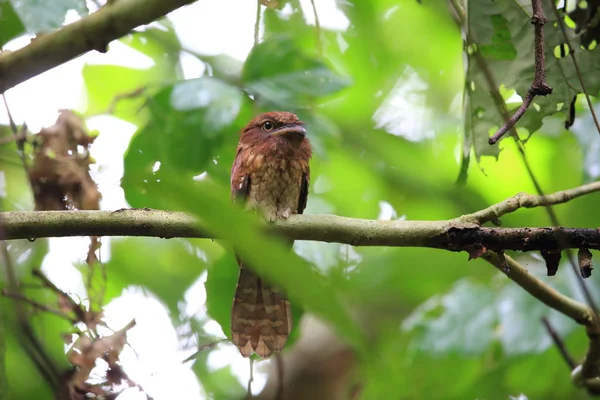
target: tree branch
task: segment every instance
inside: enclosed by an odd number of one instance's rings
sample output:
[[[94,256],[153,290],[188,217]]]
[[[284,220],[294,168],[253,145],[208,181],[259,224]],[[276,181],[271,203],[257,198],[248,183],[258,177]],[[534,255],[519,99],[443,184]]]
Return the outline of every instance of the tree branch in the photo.
[[[480,211],[451,220],[433,221],[389,221],[358,219],[329,215],[296,215],[285,221],[279,221],[268,227],[292,239],[343,243],[358,246],[428,247],[457,251],[466,250],[475,258],[486,250],[557,250],[573,248],[600,249],[600,230],[591,228],[544,227],[540,228],[489,228],[479,226],[487,221],[496,221],[502,216],[520,209],[559,204],[590,193],[600,191],[600,181],[543,196],[537,196],[521,193]],[[34,239],[44,237],[91,236],[144,236],[168,238],[177,237],[207,238],[211,237],[197,220],[187,213],[145,209],[113,211],[25,211],[0,213],[3,225],[5,239]]]
[[[427,247],[456,251],[467,251],[473,255],[486,249],[531,251],[573,248],[586,248],[600,250],[600,230],[591,228],[493,228],[481,227],[476,224],[452,221],[384,221],[349,218],[332,215],[299,215],[272,224],[272,230],[292,239],[342,243],[357,246]],[[192,216],[184,213],[145,209],[114,211],[25,211],[0,213],[5,231],[6,239],[34,239],[44,237],[93,236],[143,236],[169,238],[180,237],[207,238],[211,237]]]
[[[16,51],[0,53],[0,94],[5,91],[31,78],[83,54],[91,50],[106,52],[109,43],[125,35],[138,26],[147,24],[178,8],[194,2],[196,0],[127,0],[110,2],[94,13],[78,21],[50,33],[39,35],[28,45]]]
[[[518,121],[525,113],[532,102],[535,96],[540,95],[545,96],[552,93],[552,88],[546,83],[545,72],[545,55],[544,32],[543,28],[547,21],[543,11],[541,0],[532,0],[533,16],[532,14],[531,22],[534,26],[535,54],[535,72],[534,79],[523,102],[513,116],[507,120],[503,126],[493,135],[488,139],[490,146],[496,143],[510,130],[511,130]]]
[[[512,129],[515,125],[525,113],[533,101],[535,95],[530,89],[525,98],[515,113],[506,121],[504,125],[499,128],[488,140],[490,145],[494,144],[504,136],[508,131]]]

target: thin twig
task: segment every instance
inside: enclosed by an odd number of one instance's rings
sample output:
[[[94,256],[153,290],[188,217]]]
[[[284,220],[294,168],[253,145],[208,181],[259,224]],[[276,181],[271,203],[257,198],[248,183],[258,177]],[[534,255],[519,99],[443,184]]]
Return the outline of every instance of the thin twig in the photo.
[[[535,96],[540,95],[545,96],[552,93],[552,88],[546,83],[545,76],[545,58],[544,27],[547,21],[543,11],[541,0],[531,0],[533,12],[531,22],[534,26],[535,56],[535,69],[534,78],[526,97],[521,105],[512,117],[506,120],[505,124],[493,135],[488,140],[490,145],[497,143],[507,132],[513,128],[516,123],[525,113],[532,102]]]
[[[504,123],[489,139],[489,144],[494,144],[504,136],[508,131],[512,129],[515,125],[525,113],[535,97],[535,93],[531,90],[529,90],[525,98],[515,113]]]
[[[600,123],[597,116],[589,94],[585,86],[584,80],[580,70],[579,65],[577,59],[575,55],[574,47],[572,47],[568,34],[566,30],[565,24],[559,13],[555,3],[553,0],[550,1],[557,20],[558,25],[569,48],[569,54],[571,58],[579,81],[591,114],[596,127],[599,134],[600,134]],[[588,5],[589,9],[592,6]]]
[[[27,314],[22,304],[18,302],[15,305],[15,311],[19,332],[17,339],[20,343],[22,348],[26,353],[50,387],[55,391],[58,387],[59,382],[58,369],[54,362],[49,356],[34,331]],[[3,262],[8,283],[8,287],[13,291],[18,292],[20,288],[10,256],[5,239],[6,237],[1,215],[0,217],[0,258]]]
[[[261,22],[261,0],[257,0],[257,6],[255,23],[254,30],[254,46],[256,46],[259,42],[260,20]]]
[[[67,307],[74,312],[79,322],[87,323],[86,312],[81,305],[76,302],[66,293],[60,289],[48,278],[38,269],[34,269],[32,272],[33,275],[42,281],[43,286],[49,289],[68,302],[69,306]]]
[[[545,51],[544,26],[547,22],[547,18],[544,14],[542,4],[542,0],[531,0],[533,14],[531,19],[531,23],[534,27],[535,57],[535,63],[534,80],[531,86],[531,89],[535,95],[546,95],[551,94],[553,89],[546,83],[545,62]]]
[[[277,388],[275,398],[275,400],[284,400],[284,365],[282,357],[280,353],[276,353],[275,357],[277,372]]]
[[[27,135],[26,132],[25,132],[18,133],[20,134],[0,138],[0,146],[2,145],[9,144],[14,142],[18,143],[27,139]]]
[[[321,29],[320,22],[317,11],[315,3],[315,0],[311,0],[311,3],[314,15],[315,21],[316,38],[317,42],[317,46],[318,52],[320,56],[323,56],[323,48],[321,38]]]
[[[569,367],[571,372],[577,365],[570,353],[568,351],[564,342],[560,337],[556,331],[552,326],[547,317],[543,316],[541,320],[549,334],[564,360]]]
[[[48,312],[53,314],[72,323],[72,324],[76,324],[79,320],[71,317],[65,313],[61,311],[48,306],[31,299],[20,293],[10,291],[4,288],[1,292],[3,296],[29,304],[38,310]]]
[[[199,346],[196,352],[182,361],[182,364],[186,363],[195,359],[196,359],[199,354],[205,350],[215,347],[219,344],[229,341],[226,337],[225,339],[221,339],[214,342],[213,342]]]
[[[129,92],[117,94],[111,101],[107,110],[107,114],[113,114],[116,108],[118,102],[125,99],[132,99],[141,96],[145,93],[148,88],[147,86],[143,86],[133,90]]]
[[[20,133],[19,130],[15,122],[9,107],[5,94],[2,94],[2,96],[6,112],[9,119],[9,123],[11,130],[13,134],[13,137],[16,142],[17,147],[24,169],[27,174],[29,169],[24,150],[24,143],[26,135],[26,130],[25,125]]]
[[[501,202],[484,209],[471,214],[468,214],[458,218],[460,221],[481,224],[491,221],[495,221],[506,214],[514,212],[521,208],[532,208],[542,206],[548,206],[565,203],[569,201],[584,195],[600,191],[600,181],[576,187],[571,189],[560,191],[544,196],[536,196],[524,193],[520,193]]]

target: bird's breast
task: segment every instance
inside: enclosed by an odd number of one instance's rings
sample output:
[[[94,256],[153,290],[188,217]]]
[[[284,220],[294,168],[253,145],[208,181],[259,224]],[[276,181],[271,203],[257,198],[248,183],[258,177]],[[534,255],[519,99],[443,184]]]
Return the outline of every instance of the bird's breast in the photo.
[[[260,209],[268,220],[272,221],[278,219],[284,218],[297,212],[302,181],[303,167],[301,160],[291,160],[284,158],[268,158],[261,155],[257,155],[247,160],[251,162],[251,177],[249,195],[247,204],[249,208],[256,209]]]

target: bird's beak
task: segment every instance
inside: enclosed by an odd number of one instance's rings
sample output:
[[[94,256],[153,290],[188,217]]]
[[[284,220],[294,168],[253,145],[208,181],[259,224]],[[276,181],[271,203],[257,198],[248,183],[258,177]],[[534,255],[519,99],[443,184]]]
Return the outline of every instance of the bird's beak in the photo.
[[[300,139],[304,139],[306,135],[306,129],[301,125],[286,125],[274,131],[273,130],[273,135],[284,136],[292,138]]]

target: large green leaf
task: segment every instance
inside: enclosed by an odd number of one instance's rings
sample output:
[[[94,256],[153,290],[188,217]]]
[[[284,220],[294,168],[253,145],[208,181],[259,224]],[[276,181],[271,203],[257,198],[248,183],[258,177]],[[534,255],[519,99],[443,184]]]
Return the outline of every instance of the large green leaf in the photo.
[[[15,11],[13,6],[9,0],[0,0],[0,25],[3,27],[0,30],[0,47],[12,39],[25,32],[25,27]]]
[[[575,329],[576,325],[572,320],[546,306],[510,281],[504,281],[504,287],[500,290],[481,284],[475,283],[467,278],[456,283],[447,294],[433,297],[417,309],[404,323],[404,329],[415,334],[414,343],[420,350],[435,353],[451,352],[480,354],[485,352],[494,342],[498,341],[507,355],[539,353],[544,351],[553,345],[541,321],[542,316],[547,316],[560,336],[565,336]],[[565,267],[557,279],[547,280],[554,286],[558,286],[562,292],[568,292],[570,288],[565,277],[572,272]]]
[[[120,295],[124,288],[131,285],[140,285],[148,289],[158,296],[168,307],[174,317],[178,316],[178,303],[182,301],[184,292],[205,269],[206,265],[198,256],[198,248],[183,239],[135,238],[115,238],[110,242],[111,258],[104,266],[107,272],[110,284],[106,293],[107,301]]]
[[[155,207],[158,201],[157,196],[165,195],[165,181],[191,177],[206,171],[224,137],[224,132],[235,131],[232,125],[242,105],[242,97],[239,90],[214,78],[205,77],[196,80],[184,81],[164,89],[148,100],[148,109],[151,115],[150,121],[135,133],[125,157],[125,170],[122,182],[128,203],[137,207]],[[191,179],[185,179],[181,181],[191,184]]]
[[[86,5],[85,0],[54,0],[50,8],[46,2],[39,0],[10,0],[15,11],[26,28],[27,32],[35,34],[46,32],[61,27],[64,23],[67,12],[74,10],[81,18],[89,13]]]
[[[207,278],[205,285],[207,295],[206,302],[207,314],[221,325],[224,333],[229,337],[231,329],[230,328],[231,309],[239,273],[239,268],[231,251],[212,265],[208,270]]]
[[[210,368],[207,362],[208,358],[209,352],[201,352],[196,359],[193,368],[201,381],[204,391],[214,399],[235,400],[243,398],[246,391],[241,385],[233,373],[231,366],[226,366],[218,369]]]
[[[591,112],[585,112],[583,116],[580,116],[575,119],[574,124],[571,129],[577,138],[581,146],[583,153],[583,171],[588,180],[596,180],[600,175],[600,153],[598,150],[600,147],[600,134],[593,119]],[[595,106],[595,111],[597,115],[600,113],[600,107]]]
[[[0,326],[0,398],[3,399],[7,397],[8,391],[8,383],[6,373],[6,332],[5,323],[7,320],[4,315],[5,311],[2,304],[0,304],[0,320],[2,323]]]
[[[321,61],[306,55],[286,36],[270,38],[254,47],[247,59],[242,74],[242,83],[256,98],[259,103],[265,103],[275,105],[281,109],[292,109],[311,104],[315,99],[338,92],[350,84],[350,80],[336,74]]]
[[[164,86],[171,84],[180,77],[179,64],[179,58],[180,44],[172,28],[162,23],[160,28],[156,27],[148,28],[144,31],[132,33],[119,40],[135,52],[131,60],[138,60],[143,57],[147,62],[152,64],[148,67],[134,67],[118,65],[86,64],[83,68],[82,72],[86,89],[86,108],[84,114],[88,116],[109,113],[119,118],[138,124],[146,121],[145,115],[140,113],[148,95],[152,95]]]

